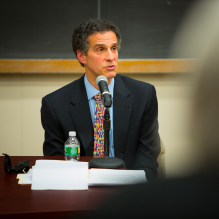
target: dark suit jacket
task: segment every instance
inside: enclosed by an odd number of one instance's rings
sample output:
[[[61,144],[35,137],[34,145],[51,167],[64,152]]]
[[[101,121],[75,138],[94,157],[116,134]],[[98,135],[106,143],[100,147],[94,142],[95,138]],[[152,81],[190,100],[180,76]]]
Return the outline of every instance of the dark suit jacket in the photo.
[[[117,75],[115,78],[113,105],[114,143],[115,156],[124,160],[127,169],[144,169],[149,168],[156,171],[158,166],[156,159],[160,151],[160,141],[158,131],[158,123],[157,119],[158,113],[158,107],[155,88],[150,84],[135,80],[125,76]],[[94,133],[87,95],[84,83],[84,76],[79,79],[44,97],[42,100],[41,117],[42,125],[45,131],[45,140],[43,146],[43,151],[45,156],[64,156],[64,142],[67,140],[69,131],[76,131],[79,140],[81,144],[81,156],[93,156],[93,139]]]

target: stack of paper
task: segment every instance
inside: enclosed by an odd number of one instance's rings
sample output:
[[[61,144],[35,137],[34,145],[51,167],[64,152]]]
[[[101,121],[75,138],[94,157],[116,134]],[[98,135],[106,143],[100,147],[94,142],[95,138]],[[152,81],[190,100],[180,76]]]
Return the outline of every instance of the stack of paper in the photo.
[[[56,190],[87,190],[88,188],[88,162],[69,162],[65,161],[47,160],[37,160],[36,165],[32,167],[32,185],[31,189],[34,190],[49,190],[47,189]],[[28,177],[26,177],[26,180],[31,179],[31,174],[30,172]],[[25,178],[22,179],[25,180]]]
[[[143,183],[147,182],[146,176],[144,170],[119,170],[99,169],[91,169],[88,184],[89,182],[89,186],[103,186],[122,185],[135,184],[139,183]]]
[[[88,170],[88,162],[70,162],[66,161],[44,160],[37,160],[36,165],[25,174],[18,174],[22,182],[19,183],[24,184],[32,184],[32,190],[46,190],[50,189],[57,190],[87,190],[89,186],[110,186],[125,185],[132,184],[143,183],[147,182],[146,176],[144,170],[122,170],[100,169],[94,169]]]

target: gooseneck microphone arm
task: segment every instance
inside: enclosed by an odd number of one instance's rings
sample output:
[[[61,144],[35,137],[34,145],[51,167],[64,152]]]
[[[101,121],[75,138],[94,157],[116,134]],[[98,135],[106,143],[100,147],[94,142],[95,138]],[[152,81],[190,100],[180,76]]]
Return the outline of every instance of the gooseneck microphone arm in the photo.
[[[111,123],[109,109],[107,108],[106,107],[105,111],[103,123],[104,133],[104,156],[105,158],[109,158],[109,134],[111,126]]]

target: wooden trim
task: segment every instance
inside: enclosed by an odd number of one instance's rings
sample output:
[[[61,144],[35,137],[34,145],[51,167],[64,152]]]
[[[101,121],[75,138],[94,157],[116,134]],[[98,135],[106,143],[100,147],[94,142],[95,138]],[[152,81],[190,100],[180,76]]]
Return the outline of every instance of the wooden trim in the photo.
[[[151,59],[137,60],[133,60],[129,59],[131,60],[118,60],[119,64],[118,73],[178,73],[191,72],[194,64],[194,60],[184,59]]]
[[[0,73],[84,73],[85,69],[79,64],[78,60],[74,59],[0,59]],[[118,73],[180,73],[191,72],[194,65],[195,60],[185,59],[118,59]]]

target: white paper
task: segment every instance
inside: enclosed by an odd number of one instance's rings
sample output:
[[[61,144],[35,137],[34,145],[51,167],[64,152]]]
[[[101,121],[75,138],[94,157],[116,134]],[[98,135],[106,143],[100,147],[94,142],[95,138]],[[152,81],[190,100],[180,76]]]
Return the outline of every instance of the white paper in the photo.
[[[34,190],[50,190],[48,189],[55,190],[87,190],[88,188],[88,162],[79,162],[65,161],[43,160],[37,160],[32,172],[32,185],[31,189]]]
[[[28,169],[30,170],[26,173],[25,174],[21,174],[23,175],[22,178],[22,184],[31,184],[32,182],[32,169]]]
[[[59,161],[53,160],[37,160],[36,165],[32,167],[32,171],[31,168],[27,174],[23,174],[23,179],[22,184],[32,184],[32,190],[46,190],[50,189],[55,190],[87,190],[88,186],[104,186],[125,185],[132,184],[148,182],[147,181],[144,170],[120,170],[98,169],[90,169],[89,180],[88,177],[88,163],[86,162]]]
[[[105,186],[122,185],[135,184],[139,183],[143,183],[147,182],[147,181],[144,170],[118,170],[100,169],[91,169],[90,176],[89,175],[88,185],[91,186]]]
[[[87,168],[88,170],[88,162],[80,162],[68,161],[52,160],[36,160],[36,162],[35,166],[31,167],[34,169],[46,169],[51,168],[49,169],[64,168],[71,168],[75,169],[80,168]]]

